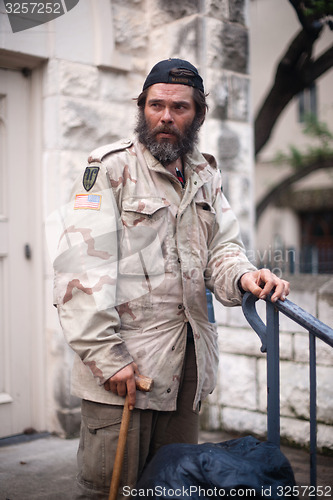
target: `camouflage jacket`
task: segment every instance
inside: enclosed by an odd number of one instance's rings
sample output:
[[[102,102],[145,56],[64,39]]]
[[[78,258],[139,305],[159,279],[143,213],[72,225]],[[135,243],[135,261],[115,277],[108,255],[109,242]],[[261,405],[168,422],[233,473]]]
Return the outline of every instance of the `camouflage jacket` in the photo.
[[[246,258],[239,234],[238,223],[221,190],[221,178],[213,157],[201,154],[197,149],[185,159],[184,169],[186,182],[185,187],[154,158],[138,141],[123,141],[97,149],[89,158],[89,165],[74,187],[71,202],[62,210],[61,219],[63,226],[56,260],[54,296],[65,337],[77,355],[73,366],[72,385],[73,393],[82,398],[104,403],[123,404],[122,398],[104,390],[103,383],[122,368],[135,360],[141,373],[155,379],[152,393],[137,393],[136,407],[170,411],[175,409],[186,344],[187,322],[192,325],[197,363],[197,388],[193,408],[213,390],[216,382],[218,355],[216,326],[208,321],[205,288],[209,288],[220,302],[228,306],[240,305],[241,295],[237,283],[243,273],[255,269]]]

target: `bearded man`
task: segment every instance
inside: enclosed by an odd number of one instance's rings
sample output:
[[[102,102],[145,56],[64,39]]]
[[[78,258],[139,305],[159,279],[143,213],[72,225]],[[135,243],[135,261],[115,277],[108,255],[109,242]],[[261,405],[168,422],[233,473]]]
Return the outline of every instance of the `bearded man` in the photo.
[[[131,421],[119,494],[123,498],[122,487],[133,488],[145,465],[162,445],[179,442],[197,444],[200,403],[213,390],[216,382],[218,355],[216,326],[209,322],[206,298],[206,287],[226,306],[240,306],[243,292],[248,291],[263,299],[274,289],[272,300],[283,299],[289,292],[289,284],[266,269],[257,270],[246,258],[236,218],[222,192],[220,173],[212,156],[200,153],[196,145],[200,127],[204,121],[207,107],[202,78],[191,63],[178,59],[169,59],[156,64],[147,77],[137,102],[139,111],[135,138],[99,148],[90,155],[88,166],[74,187],[73,200],[63,217],[64,227],[55,264],[55,300],[66,339],[76,353],[72,382],[73,394],[82,398],[82,420],[79,450],[78,498],[107,498],[125,396],[127,393],[131,412]],[[135,376],[139,372],[155,379],[151,393],[136,393]]]

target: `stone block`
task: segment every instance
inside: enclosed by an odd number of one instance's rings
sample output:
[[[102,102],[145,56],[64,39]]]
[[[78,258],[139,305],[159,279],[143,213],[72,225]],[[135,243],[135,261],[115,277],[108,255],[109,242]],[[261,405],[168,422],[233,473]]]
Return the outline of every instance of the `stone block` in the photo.
[[[221,326],[223,327],[218,327],[220,353],[228,353],[244,355],[248,357],[261,357],[266,356],[260,352],[261,342],[259,338],[253,330],[249,329]]]
[[[60,425],[63,430],[64,437],[68,439],[69,438],[79,437],[80,433],[81,419],[81,409],[79,405],[77,408],[67,409],[69,408],[62,408],[58,409],[57,414],[58,419]]]
[[[229,124],[224,124],[221,129],[221,134],[219,140],[219,146],[220,154],[222,162],[229,160],[229,164],[231,163],[230,160],[236,159],[240,153],[241,149],[241,146],[239,134],[231,128],[230,128]]]
[[[333,377],[333,366],[317,366],[317,419],[322,422],[326,424],[333,426],[333,387],[332,383]]]
[[[309,368],[308,364],[282,361],[280,364],[280,408],[281,416],[304,420],[309,420],[309,406],[310,402],[309,385]],[[321,422],[332,426],[333,405],[332,372],[332,366],[317,366],[317,419]],[[259,407],[260,411],[266,411],[267,405],[267,385],[266,364],[264,360],[258,360]]]
[[[258,408],[260,412],[267,412],[267,365],[266,358],[261,358],[263,359],[258,360],[257,367],[258,401]]]
[[[318,423],[317,428],[317,448],[320,450],[327,452],[327,450],[333,451],[333,426],[331,425],[327,425],[320,423]]]
[[[228,95],[229,95],[228,118],[229,120],[242,121],[249,121],[249,82],[248,78],[242,77],[235,75],[231,75],[229,79],[229,90]]]
[[[224,20],[229,18],[229,4],[228,0],[206,0],[205,3],[205,15],[214,19]]]
[[[113,71],[101,70],[99,76],[99,99],[103,101],[116,102],[122,102],[128,106],[132,113],[136,112],[136,103],[132,100],[136,98],[141,92],[145,76],[144,78],[137,69],[130,73],[126,73]]]
[[[43,138],[43,142],[45,150],[56,150],[60,149],[61,132],[60,131],[60,120],[59,116],[60,112],[60,99],[58,95],[51,95],[44,98],[44,115]]]
[[[201,429],[208,430],[217,430],[221,429],[221,407],[218,405],[211,404],[207,401],[203,403],[200,414],[200,425]]]
[[[69,197],[73,184],[79,173],[84,171],[87,161],[89,151],[61,151],[58,150],[45,152],[43,156],[43,174],[48,187],[45,197],[44,206],[44,216],[46,220],[52,213],[64,204],[68,202]]]
[[[230,24],[224,23],[221,36],[223,55],[223,65],[224,69],[233,71],[239,73],[248,73],[248,57],[249,47],[248,32],[246,28],[237,24]]]
[[[113,19],[114,39],[116,47],[122,52],[135,54],[135,52],[145,50],[148,43],[149,23],[144,9],[125,3],[116,3],[112,2]]]
[[[251,182],[249,179],[248,174],[230,172],[228,175],[228,184],[229,186],[228,199],[232,209],[236,215],[242,232],[247,233],[248,221],[250,216],[252,212],[251,199]]]
[[[265,436],[267,429],[267,421],[266,414],[241,409],[237,409],[228,407],[224,407],[222,410],[222,428],[227,431],[233,432],[233,431],[246,434],[253,434],[259,436]]]
[[[88,150],[92,150],[99,146],[116,141],[123,137],[127,137],[132,135],[135,120],[134,115],[134,108],[132,117],[127,105],[120,103],[113,103],[83,99],[75,99],[63,98],[61,104],[61,110],[60,114],[62,135],[61,133],[61,140],[62,148],[69,149],[81,149],[83,144]]]
[[[294,355],[294,339],[292,334],[280,332],[280,343],[279,341],[280,359],[282,360],[292,360]]]
[[[281,438],[287,439],[289,443],[308,447],[310,443],[310,431],[309,422],[301,420],[286,417],[282,417],[280,423]],[[317,451],[322,451],[333,450],[333,427],[318,422],[317,427]]]
[[[151,23],[152,27],[160,26],[164,26],[165,24],[197,14],[200,12],[200,0],[183,0],[180,2],[177,0],[169,0],[166,2],[163,0],[152,0],[149,7]]]
[[[250,125],[242,122],[229,122],[224,124],[219,128],[220,132],[218,147],[220,153],[218,159],[221,163],[224,172],[228,169],[228,176],[234,173],[239,181],[239,174],[243,173],[248,177],[252,172],[253,166],[250,154],[252,151],[252,134]],[[251,201],[252,196],[250,198]]]
[[[226,324],[231,326],[232,327],[238,327],[247,328],[249,325],[245,317],[241,308],[241,306],[234,306],[236,307],[231,307],[227,308],[227,322]]]
[[[221,394],[221,404],[224,406],[228,406],[254,410],[257,408],[257,403],[256,398],[257,394],[256,379],[256,359],[232,354],[223,353],[220,358],[221,369],[220,370],[219,383]]]
[[[307,363],[309,362],[309,335],[307,331],[303,333],[296,333],[294,337],[295,347],[295,361]],[[316,339],[316,355],[317,365],[333,366],[333,351],[332,347],[328,345],[319,339]]]
[[[208,115],[200,133],[200,147],[202,151],[206,152],[210,152],[210,154],[214,155],[218,163],[218,167],[222,172],[222,180],[225,188],[225,174],[224,176],[225,168],[223,163],[221,160],[219,148],[219,141],[221,133],[221,123],[219,119],[213,118],[211,112],[212,108],[212,104],[208,95],[208,102],[209,108]],[[209,91],[209,87],[207,87],[207,91]]]
[[[98,99],[99,71],[95,66],[91,66],[68,61],[61,61],[59,65],[59,89],[60,93],[67,96],[82,97],[92,99]]]
[[[164,59],[171,57],[181,58],[188,60],[198,68],[199,72],[203,70],[198,63],[200,59],[200,53],[199,49],[201,40],[201,20],[196,15],[183,19],[154,28],[152,35],[154,42],[150,49],[150,60],[152,64]]]
[[[230,2],[229,3],[229,12],[230,10],[229,18],[231,22],[235,22],[241,24],[245,24],[245,6],[246,0],[234,0]]]
[[[224,23],[217,18],[209,17],[205,17],[205,33],[207,34],[205,39],[206,47],[206,61],[207,75],[211,74],[215,71],[221,72],[223,70],[225,71],[226,69],[223,64],[223,45],[222,34]]]
[[[214,310],[215,320],[217,324],[222,325],[226,324],[227,320],[227,308],[218,301],[216,299],[214,295],[215,294],[212,295],[213,299],[213,306]]]
[[[59,92],[59,61],[56,59],[50,59],[45,65],[43,83],[43,97],[46,97],[58,94]]]
[[[331,328],[333,328],[333,278],[331,278],[325,284],[321,286],[318,292],[318,318],[327,325]]]
[[[280,420],[280,432],[281,438],[287,439],[290,444],[296,444],[302,446],[307,446],[309,443],[309,422],[301,420],[294,418],[290,418],[283,416]]]
[[[249,45],[247,28],[239,24],[233,24],[220,21],[216,19],[208,18],[206,21],[206,32],[210,34],[206,41],[207,47],[207,66],[211,68],[221,68],[238,73],[248,74],[248,57]]]
[[[206,89],[209,91],[209,98],[212,103],[213,104],[209,103],[210,112],[209,113],[209,117],[214,118],[218,120],[226,120],[228,115],[229,98],[229,85],[228,78],[227,74],[220,71],[211,71],[209,67],[207,70],[207,76],[205,80]]]
[[[308,368],[306,365],[298,363],[282,362],[280,364],[280,409],[281,415],[302,419],[309,419],[309,383]]]

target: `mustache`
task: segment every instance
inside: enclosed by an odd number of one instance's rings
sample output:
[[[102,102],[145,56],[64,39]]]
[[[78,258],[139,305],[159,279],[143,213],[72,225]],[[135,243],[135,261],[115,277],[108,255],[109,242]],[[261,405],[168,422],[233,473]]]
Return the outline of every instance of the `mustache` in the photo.
[[[176,136],[177,138],[181,138],[181,134],[180,133],[177,129],[172,126],[165,125],[161,125],[156,127],[151,131],[151,134],[155,136],[160,133],[172,134]]]

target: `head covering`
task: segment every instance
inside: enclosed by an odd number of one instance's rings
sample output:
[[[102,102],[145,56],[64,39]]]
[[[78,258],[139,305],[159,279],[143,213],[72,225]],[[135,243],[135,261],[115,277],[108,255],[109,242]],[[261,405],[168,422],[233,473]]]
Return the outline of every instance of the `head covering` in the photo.
[[[143,87],[143,91],[152,85],[158,83],[181,84],[190,86],[198,89],[204,92],[203,80],[199,74],[197,68],[187,61],[185,60],[175,58],[171,58],[159,62],[152,68],[145,81]]]

